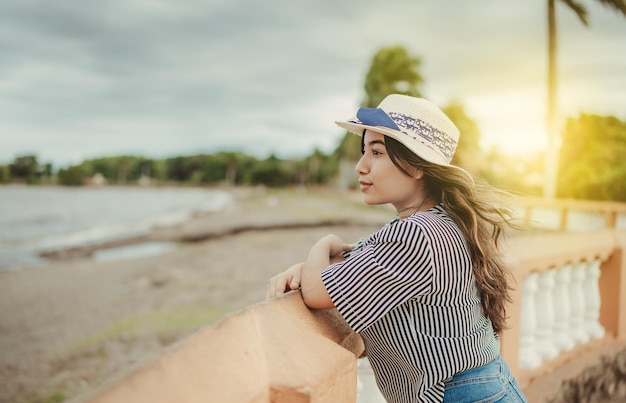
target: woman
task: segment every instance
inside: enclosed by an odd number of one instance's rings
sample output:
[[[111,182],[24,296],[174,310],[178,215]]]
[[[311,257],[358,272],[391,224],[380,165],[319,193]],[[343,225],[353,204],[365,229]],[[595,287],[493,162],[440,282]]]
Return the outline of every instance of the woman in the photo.
[[[427,100],[401,95],[390,95],[376,108],[360,108],[355,119],[336,124],[362,137],[362,156],[356,167],[365,203],[372,205],[392,203],[398,217],[354,247],[332,234],[322,238],[312,247],[305,262],[295,265],[270,280],[267,293],[269,298],[300,287],[305,304],[311,308],[323,309],[335,307],[354,331],[361,335],[380,390],[389,402],[527,401],[499,353],[500,346],[498,334],[505,328],[505,305],[509,298],[508,272],[498,249],[498,240],[509,220],[510,211],[496,207],[489,186],[476,184],[469,173],[450,164],[458,143],[459,131],[440,109]]]

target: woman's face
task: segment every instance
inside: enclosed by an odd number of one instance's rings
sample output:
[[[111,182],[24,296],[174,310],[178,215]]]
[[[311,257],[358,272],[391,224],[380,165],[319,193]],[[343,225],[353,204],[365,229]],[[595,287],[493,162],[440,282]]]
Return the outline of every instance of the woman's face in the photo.
[[[360,189],[363,194],[365,204],[375,205],[391,203],[399,213],[420,204],[424,199],[424,190],[421,171],[413,177],[407,175],[398,169],[391,160],[386,150],[384,135],[368,130],[364,134],[363,153],[355,168],[359,176]]]

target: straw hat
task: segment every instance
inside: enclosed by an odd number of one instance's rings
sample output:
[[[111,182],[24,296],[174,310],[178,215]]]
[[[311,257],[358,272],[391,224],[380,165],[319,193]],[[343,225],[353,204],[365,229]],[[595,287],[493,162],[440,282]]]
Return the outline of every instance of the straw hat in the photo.
[[[356,117],[347,121],[336,121],[335,123],[353,133],[361,135],[368,129],[393,138],[401,143],[421,158],[434,164],[453,167],[459,169],[471,178],[471,175],[461,168],[450,164],[456,150],[460,135],[459,130],[449,118],[433,103],[425,99],[397,94],[389,95],[379,104],[378,108],[359,108]]]

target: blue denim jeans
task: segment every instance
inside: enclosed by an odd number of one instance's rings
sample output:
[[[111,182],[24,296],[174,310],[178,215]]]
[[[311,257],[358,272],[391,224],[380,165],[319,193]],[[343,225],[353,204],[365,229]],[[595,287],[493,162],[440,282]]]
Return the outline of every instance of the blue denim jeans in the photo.
[[[500,355],[496,359],[480,367],[475,368],[455,374],[451,379],[445,382],[444,403],[461,403],[514,402],[528,402],[521,389],[512,375],[508,366]]]

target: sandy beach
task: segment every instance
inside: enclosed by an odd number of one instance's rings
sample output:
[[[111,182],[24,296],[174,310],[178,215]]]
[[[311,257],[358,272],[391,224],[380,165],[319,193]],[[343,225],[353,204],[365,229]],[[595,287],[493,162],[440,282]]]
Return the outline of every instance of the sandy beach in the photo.
[[[327,233],[334,233],[350,242],[376,230],[392,216],[390,209],[363,205],[359,194],[334,192],[327,190],[286,190],[232,189],[237,201],[225,210],[195,218],[174,228],[164,228],[140,239],[131,239],[117,244],[157,241],[179,242],[179,246],[165,254],[125,260],[96,261],[88,256],[93,250],[63,251],[47,266],[0,271],[0,402],[47,402],[76,401],[111,378],[151,359],[172,344],[229,313],[263,300],[267,279],[296,262],[304,259],[311,244]]]

